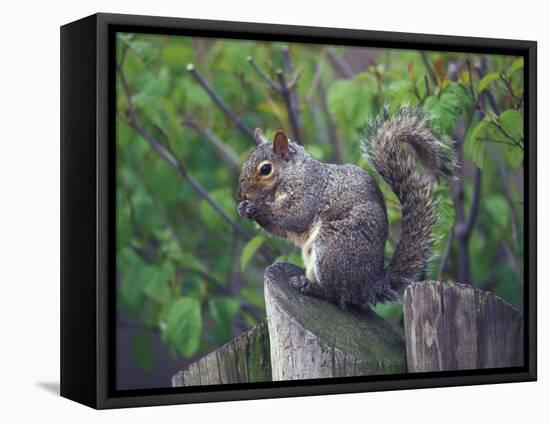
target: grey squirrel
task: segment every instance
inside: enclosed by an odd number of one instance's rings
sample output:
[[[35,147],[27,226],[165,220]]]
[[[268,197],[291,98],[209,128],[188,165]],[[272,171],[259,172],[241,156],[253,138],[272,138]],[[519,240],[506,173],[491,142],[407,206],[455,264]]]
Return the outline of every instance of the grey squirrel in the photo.
[[[255,130],[256,147],[245,160],[242,166],[237,197],[239,201],[238,212],[242,217],[254,220],[265,230],[292,241],[302,249],[305,275],[291,278],[290,285],[303,293],[321,297],[346,309],[352,305],[366,310],[372,304],[399,299],[407,285],[416,280],[426,269],[434,239],[432,233],[437,221],[437,204],[433,197],[437,174],[452,175],[454,163],[448,140],[429,129],[427,117],[419,110],[403,107],[390,118],[384,113],[369,124],[369,136],[362,141],[363,154],[396,194],[402,206],[401,236],[390,264],[384,268],[384,252],[388,231],[388,221],[384,198],[374,178],[359,167],[349,164],[339,165],[323,163],[311,157],[301,145],[293,142],[281,131],[276,132],[272,142],[267,140],[259,128]],[[424,171],[417,169],[417,159],[423,165]],[[405,143],[411,146],[416,154],[406,149]]]

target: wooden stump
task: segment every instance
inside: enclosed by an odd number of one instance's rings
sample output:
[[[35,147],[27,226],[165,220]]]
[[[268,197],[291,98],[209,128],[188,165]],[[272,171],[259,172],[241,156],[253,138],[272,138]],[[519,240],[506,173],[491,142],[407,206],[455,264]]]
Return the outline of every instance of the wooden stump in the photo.
[[[269,352],[269,338],[267,330],[267,324],[264,322],[259,325],[235,338],[217,350],[203,357],[184,370],[179,372],[172,377],[172,387],[186,386],[207,385],[271,381],[271,372]]]
[[[301,294],[289,286],[288,280],[292,276],[302,274],[303,270],[291,264],[278,262],[269,267],[266,271],[264,281],[264,288],[270,343],[272,376],[274,381],[300,379],[310,379],[396,373],[406,373],[405,350],[404,341],[389,323],[374,313],[343,312],[338,307],[321,300]]]
[[[439,282],[429,281],[413,284],[406,289],[404,297],[404,317],[408,372],[421,372],[523,366],[523,319],[520,313],[502,299],[490,293],[461,284],[443,284]]]

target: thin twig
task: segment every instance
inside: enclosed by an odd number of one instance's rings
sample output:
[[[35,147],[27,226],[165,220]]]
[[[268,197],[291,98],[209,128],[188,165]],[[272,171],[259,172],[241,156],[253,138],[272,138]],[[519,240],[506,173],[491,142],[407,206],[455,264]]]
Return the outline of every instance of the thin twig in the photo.
[[[288,83],[288,89],[291,90],[295,87],[301,76],[303,72],[303,68],[299,68],[294,74],[294,75]]]
[[[428,76],[426,73],[424,76],[424,82],[426,90],[426,93],[425,98],[429,97],[431,95],[430,90],[430,85],[428,80]]]
[[[430,78],[432,83],[433,83],[435,87],[439,85],[438,80],[432,67],[428,57],[425,51],[420,51],[419,53]]]
[[[487,142],[491,142],[495,143],[500,144],[517,147],[522,148],[522,147],[515,143],[501,140],[497,140],[492,138],[481,138],[479,139]]]
[[[516,250],[509,246],[507,242],[503,242],[503,247],[505,252],[509,259],[512,263],[512,266],[520,284],[523,285],[523,276],[524,278],[521,261],[518,255],[514,250]]]
[[[328,108],[326,95],[326,91],[322,80],[319,80],[318,86],[318,90],[322,111],[326,118],[326,125],[327,125],[329,141],[332,146],[332,162],[338,164],[343,162],[343,151],[342,145],[340,141],[336,127]]]
[[[315,71],[310,85],[305,96],[305,101],[306,103],[310,103],[314,95],[317,91],[317,88],[322,76],[322,66],[318,65],[314,65]]]
[[[505,129],[500,123],[496,117],[493,117],[493,119],[491,119],[491,123],[507,138],[513,143],[517,146],[523,149],[523,145],[521,141],[522,140],[516,140],[512,135],[508,133]]]
[[[480,200],[481,190],[481,172],[480,168],[476,167],[474,177],[474,189],[472,201],[468,215],[463,227],[457,229],[457,235],[464,238],[468,240],[472,232],[478,212]]]
[[[489,148],[491,154],[498,165],[498,170],[502,180],[502,185],[505,196],[510,212],[512,236],[512,243],[511,250],[506,252],[513,260],[516,272],[521,283],[523,283],[523,276],[520,255],[519,249],[517,248],[518,230],[518,218],[515,210],[515,206],[510,188],[509,179],[502,163],[502,157],[497,157],[497,153],[493,148]],[[506,240],[504,241],[505,247],[507,247],[507,243]],[[516,270],[519,269],[519,272]]]
[[[469,83],[470,93],[473,99],[474,97],[475,99],[475,93],[473,85],[473,79],[471,63],[469,60],[466,60],[466,62],[469,78]]]
[[[507,138],[515,145],[523,149],[523,139],[517,140],[503,127],[499,120],[499,116],[495,114],[485,110],[480,106],[480,110],[484,116],[486,115],[490,117],[490,122]]]
[[[464,227],[466,221],[464,199],[465,201],[464,184],[463,153],[462,149],[464,134],[464,122],[460,118],[455,127],[455,151],[457,160],[456,165],[456,179],[453,186],[452,195],[455,211],[455,222],[453,230],[457,241],[457,278],[460,283],[467,284],[471,284],[470,275],[470,264],[468,250],[468,239],[462,235],[465,233],[460,229]]]
[[[284,74],[283,70],[277,70],[277,75],[282,89],[281,92],[284,101],[291,127],[293,136],[293,141],[300,143],[298,116],[293,107],[290,92],[287,88],[286,80]]]
[[[126,42],[123,42],[122,44],[122,48],[120,57],[119,61],[121,65],[124,63],[128,49],[130,48],[130,44]]]
[[[182,123],[186,126],[193,129],[212,144],[220,154],[223,160],[227,162],[233,169],[238,169],[240,166],[240,160],[236,152],[232,149],[212,131],[212,129],[205,127],[198,122],[193,116],[187,114],[182,118]]]
[[[493,111],[496,115],[500,115],[501,110],[500,109],[497,102],[493,92],[488,88],[487,89],[483,91],[482,96],[484,96],[487,100]],[[481,67],[480,66],[476,66],[475,68],[477,75],[480,80],[482,79],[486,72],[485,66]]]
[[[519,97],[514,93],[509,81],[505,78],[503,74],[500,74],[500,79],[503,83],[505,87],[509,93],[517,102],[521,101],[521,98]]]
[[[284,91],[282,93],[284,97],[286,91],[288,94],[291,116],[291,120],[293,127],[295,139],[296,143],[300,143],[300,131],[299,106],[297,94],[294,88],[302,71],[298,71],[293,78],[294,82],[288,81],[284,84],[286,78],[280,79],[281,83],[281,87]],[[282,52],[283,57],[284,71],[287,75],[291,75],[293,73],[293,69],[290,54],[290,48],[288,45]]]
[[[454,237],[454,231],[451,231],[448,236],[447,239],[445,247],[444,252],[440,261],[440,263],[438,271],[438,279],[440,279],[446,267],[450,254]]]
[[[476,168],[474,179],[474,190],[472,202],[467,217],[465,217],[463,212],[458,211],[463,209],[465,205],[459,203],[463,200],[463,192],[459,193],[455,192],[453,198],[455,205],[455,212],[457,212],[457,217],[455,217],[455,222],[453,230],[449,234],[443,255],[439,267],[439,275],[442,275],[446,266],[450,253],[455,235],[462,250],[459,255],[464,253],[464,244],[466,247],[470,237],[477,217],[479,206],[481,190],[481,170]],[[468,272],[465,271],[462,277],[464,280],[468,279]],[[463,191],[463,183],[459,181],[456,185],[460,185]],[[463,257],[460,261],[464,263],[465,259]]]
[[[278,83],[272,80],[267,74],[254,60],[250,55],[247,60],[259,75],[269,86],[272,90],[279,93],[283,99],[291,127],[294,142],[300,143],[300,134],[299,111],[298,100],[297,95],[294,89],[300,77],[302,72],[301,68],[296,72],[290,81],[286,81],[285,73],[289,75],[292,73],[292,68],[289,49],[287,46],[283,51],[284,70],[277,70]]]
[[[290,61],[290,53],[288,48],[283,50],[283,60],[285,68],[285,71],[277,70],[277,78],[280,80],[278,84],[269,77],[259,65],[255,62],[253,58],[249,56],[247,59],[257,73],[269,86],[274,91],[278,92],[283,99],[292,131],[293,141],[299,144],[300,142],[300,124],[298,106],[298,99],[294,90],[302,72],[301,68],[295,73],[290,82],[286,82],[285,73],[290,74],[292,73],[292,65]]]
[[[343,57],[332,47],[327,49],[327,53],[329,57],[336,66],[337,70],[347,79],[354,79],[355,73],[351,67]]]
[[[204,77],[197,71],[193,64],[188,64],[187,69],[212,100],[233,123],[246,135],[252,140],[254,140],[254,132],[246,125],[242,119],[227,106],[220,96]]]
[[[267,75],[259,65],[255,62],[251,56],[248,56],[247,60],[252,66],[263,80],[270,86],[272,90],[279,92],[281,92],[281,87]]]

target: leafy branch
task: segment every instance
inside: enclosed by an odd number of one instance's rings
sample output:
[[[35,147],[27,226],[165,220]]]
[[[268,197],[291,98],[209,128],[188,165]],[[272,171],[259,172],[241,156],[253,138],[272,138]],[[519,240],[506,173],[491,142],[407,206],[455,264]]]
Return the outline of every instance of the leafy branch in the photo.
[[[221,97],[208,81],[200,74],[192,63],[191,63],[186,66],[188,71],[209,96],[212,100],[227,117],[249,138],[254,142],[254,133],[244,122],[242,118],[240,117],[227,106]]]
[[[302,73],[302,68],[298,69],[291,78],[287,82],[287,75],[293,74],[290,56],[290,51],[287,46],[283,51],[283,56],[284,70],[278,69],[275,71],[279,82],[275,82],[254,60],[251,55],[246,59],[252,67],[258,74],[268,85],[272,90],[280,94],[283,99],[287,113],[293,137],[293,141],[300,143],[300,128],[299,109],[297,95],[295,88]]]
[[[219,153],[222,159],[229,164],[232,170],[238,170],[240,166],[240,160],[236,152],[226,143],[214,133],[212,129],[206,127],[199,123],[197,119],[192,114],[187,113],[182,115],[182,124],[187,127],[194,129],[199,134],[213,145]]]
[[[164,145],[143,127],[137,116],[133,103],[130,89],[128,83],[120,65],[117,65],[117,70],[127,101],[127,121],[129,125],[149,143],[152,148],[186,180],[191,186],[236,232],[243,240],[248,241],[251,237],[217,202],[208,192],[189,172],[183,161],[181,161],[168,145]],[[274,255],[262,249],[262,254],[266,260],[272,260]]]

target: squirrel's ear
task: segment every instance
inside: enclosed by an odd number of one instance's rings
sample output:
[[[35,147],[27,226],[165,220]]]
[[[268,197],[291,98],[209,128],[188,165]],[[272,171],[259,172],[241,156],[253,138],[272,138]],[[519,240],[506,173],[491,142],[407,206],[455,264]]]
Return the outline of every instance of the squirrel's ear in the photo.
[[[275,153],[280,155],[284,160],[288,160],[289,154],[289,150],[288,146],[289,142],[287,137],[283,131],[277,131],[274,137],[273,144],[273,148]]]
[[[260,128],[256,128],[254,132],[254,136],[256,144],[259,145],[265,142],[269,142],[268,141],[264,135]]]

